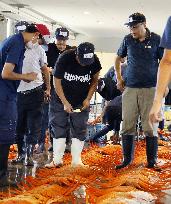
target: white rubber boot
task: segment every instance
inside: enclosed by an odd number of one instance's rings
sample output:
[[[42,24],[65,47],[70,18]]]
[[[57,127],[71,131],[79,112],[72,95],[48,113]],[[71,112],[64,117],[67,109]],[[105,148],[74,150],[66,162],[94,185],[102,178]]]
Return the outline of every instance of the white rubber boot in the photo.
[[[80,141],[80,140],[76,138],[72,138],[71,151],[72,159],[72,163],[70,164],[74,167],[78,165],[84,165],[82,162],[81,157],[81,153],[83,149],[84,145],[84,141]]]
[[[53,138],[53,161],[49,164],[45,165],[45,167],[50,168],[57,167],[61,167],[63,163],[63,157],[66,145],[66,138],[61,138],[57,139]]]

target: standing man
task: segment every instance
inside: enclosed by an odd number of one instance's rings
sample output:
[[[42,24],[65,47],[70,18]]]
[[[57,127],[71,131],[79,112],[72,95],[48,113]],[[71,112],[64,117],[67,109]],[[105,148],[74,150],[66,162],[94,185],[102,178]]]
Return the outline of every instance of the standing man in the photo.
[[[164,48],[164,54],[162,60],[161,60],[158,72],[158,78],[156,91],[154,100],[152,108],[150,112],[150,121],[151,123],[155,123],[161,120],[162,119],[161,116],[160,111],[162,104],[163,97],[166,89],[171,79],[171,15],[168,19],[163,35],[161,41],[160,46]]]
[[[123,118],[122,135],[123,157],[123,163],[115,168],[118,169],[125,167],[130,164],[133,158],[134,148],[134,137],[136,133],[136,123],[140,114],[143,129],[146,136],[146,140],[147,168],[154,168],[157,160],[158,140],[157,135],[154,135],[152,127],[148,124],[148,116],[153,102],[154,96],[157,77],[157,73],[159,61],[162,57],[163,51],[159,46],[160,40],[160,36],[150,31],[146,26],[146,19],[144,15],[140,13],[135,13],[129,16],[129,22],[125,24],[130,28],[130,34],[125,36],[123,41],[117,53],[118,57],[117,55],[115,62],[115,66],[117,78],[117,84],[119,89],[123,91],[122,98],[122,114]],[[127,57],[127,77],[125,82],[120,74],[121,72],[120,64],[122,58]]]
[[[46,54],[43,48],[38,44],[38,39],[34,39],[32,46],[26,48],[24,61],[23,62],[22,73],[25,73],[29,71],[37,73],[37,79],[34,81],[29,83],[21,81],[19,86],[17,90],[17,108],[18,116],[16,132],[16,140],[18,148],[18,158],[15,160],[13,160],[13,163],[20,163],[24,161],[24,165],[29,166],[34,165],[32,155],[33,157],[33,150],[39,139],[41,134],[42,109],[42,105],[44,100],[43,82],[46,86],[46,96],[50,96],[50,78],[49,71],[47,65],[47,59]],[[50,34],[49,30],[45,25],[41,24],[36,24],[37,28],[41,31],[40,37],[46,36]],[[26,136],[26,151],[24,151],[24,136]]]
[[[49,43],[48,46],[47,56],[48,62],[48,66],[52,68],[53,70],[55,65],[55,64],[59,56],[62,52],[66,50],[71,49],[71,46],[67,45],[67,41],[69,38],[69,32],[66,28],[62,27],[63,28],[57,28],[55,32],[56,42],[57,43]]]
[[[69,38],[69,32],[66,28],[62,27],[61,28],[57,28],[55,32],[56,42],[57,43],[52,43],[48,44],[48,48],[47,55],[48,66],[53,70],[55,66],[55,64],[60,54],[64,52],[66,50],[71,49],[71,46],[67,45],[67,41]],[[50,118],[53,117],[53,111],[52,113],[53,105],[53,100],[55,100],[55,96],[54,98],[55,92],[53,82],[53,77],[51,74],[51,97],[50,106],[48,103],[44,104],[44,108],[43,109],[46,114],[45,116],[44,114],[43,122],[45,125],[49,122],[44,122],[52,119]],[[48,127],[42,127],[42,135],[40,143],[40,146],[42,146],[41,144],[44,143],[45,139],[45,132],[47,128]],[[51,143],[53,143],[53,140],[51,136],[51,124],[49,123],[49,124]],[[49,151],[53,151],[53,144],[49,149]],[[69,144],[69,131],[68,133],[68,137],[67,138]],[[49,113],[49,119],[48,116],[48,111]],[[48,109],[49,111],[46,110]],[[42,151],[41,149],[40,151]]]
[[[98,57],[94,53],[94,45],[88,42],[79,44],[78,48],[72,50],[66,51],[59,57],[54,71],[54,76],[55,88],[56,92],[54,96],[55,100],[51,101],[53,102],[52,110],[53,116],[50,121],[52,130],[53,144],[54,157],[52,162],[45,167],[61,166],[66,144],[67,131],[71,126],[72,140],[71,150],[72,160],[72,166],[82,164],[81,158],[81,154],[86,136],[87,123],[89,112],[90,101],[95,91],[97,86],[98,78],[101,67]],[[70,121],[70,124],[67,122]],[[74,112],[79,111],[81,112]]]
[[[12,36],[3,41],[0,47],[0,87],[0,185],[1,187],[10,185],[10,183],[7,176],[8,158],[9,151],[10,145],[14,143],[15,139],[15,131],[16,127],[17,115],[16,99],[17,89],[21,80],[28,82],[36,80],[37,76],[37,73],[33,72],[22,74],[22,67],[24,56],[25,48],[25,44],[27,45],[32,44],[32,40],[37,39],[40,33],[40,32],[36,26],[32,24],[33,25],[22,25],[25,27],[25,31],[21,33]]]

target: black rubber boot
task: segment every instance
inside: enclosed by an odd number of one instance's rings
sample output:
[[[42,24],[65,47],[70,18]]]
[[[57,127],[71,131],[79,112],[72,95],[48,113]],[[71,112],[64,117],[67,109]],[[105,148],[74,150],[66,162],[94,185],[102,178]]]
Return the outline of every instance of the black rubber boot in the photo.
[[[26,148],[26,154],[24,162],[25,167],[26,166],[34,166],[33,157],[33,149],[35,147],[31,144],[29,144]]]
[[[10,144],[0,144],[0,187],[10,187],[8,186],[16,187],[16,183],[9,180],[7,174],[8,162],[8,158],[10,146]]]
[[[134,136],[132,135],[125,135],[123,136],[122,137],[122,141],[123,157],[123,161],[121,165],[116,166],[116,169],[120,169],[125,167],[131,163],[133,159],[134,149]]]
[[[9,179],[6,171],[0,171],[0,188],[9,187],[17,187],[17,186],[16,182],[14,182],[10,180]]]
[[[147,168],[153,168],[158,171],[162,171],[161,170],[156,164],[157,160],[158,144],[158,137],[153,136],[149,137],[151,136],[146,136],[146,151],[147,159],[148,165],[147,163]]]
[[[25,150],[24,143],[19,143],[17,144],[18,150],[18,155],[16,159],[14,161],[13,159],[11,163],[14,164],[19,164],[24,162],[25,156]]]

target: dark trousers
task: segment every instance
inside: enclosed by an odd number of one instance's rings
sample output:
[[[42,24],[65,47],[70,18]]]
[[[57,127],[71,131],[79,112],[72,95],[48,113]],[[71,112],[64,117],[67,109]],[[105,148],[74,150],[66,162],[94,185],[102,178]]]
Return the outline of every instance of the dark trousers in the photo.
[[[0,99],[0,144],[13,144],[15,141],[16,122],[17,120],[17,111],[16,100],[12,101],[8,100],[10,99],[4,101]]]
[[[113,129],[114,130],[118,132],[119,130],[120,132],[120,124],[122,120],[122,111],[120,106],[108,106],[106,109],[106,110],[104,114],[105,121],[108,125],[109,131]]]
[[[42,105],[44,98],[44,93],[43,89],[39,89],[41,90],[37,90],[30,93],[25,94],[21,93],[18,93],[17,98],[17,104],[18,116],[16,132],[16,143],[22,143],[24,138],[24,135],[26,135],[26,143],[29,144],[35,144],[38,142],[38,138],[40,138],[41,132],[42,109]]]
[[[109,132],[109,131],[114,130],[115,132],[119,132],[120,130],[120,124],[122,119],[121,118],[121,113],[120,109],[116,108],[118,107],[114,107],[110,106],[112,107],[107,107],[107,108],[104,115],[105,121],[107,124],[103,129],[97,132],[93,135],[93,140],[95,140],[95,141],[99,138],[103,136]]]
[[[41,134],[39,140],[38,138],[38,142],[39,144],[43,143],[43,144],[45,143],[46,131],[48,129],[49,125],[49,103],[43,103],[42,108],[42,114],[41,129]]]
[[[87,129],[87,122],[89,114],[89,110],[85,110],[79,113],[72,113],[70,114],[65,111],[64,112],[64,108],[63,104],[58,101],[55,96],[55,93],[53,93],[51,97],[50,107],[49,116],[49,123],[51,131],[51,135],[52,137],[57,139],[60,138],[66,138],[70,128],[71,131],[70,131],[73,138],[76,138],[82,141],[84,141],[86,137]]]
[[[159,122],[159,127],[158,125],[159,129],[163,130],[164,128],[164,118],[163,120]]]

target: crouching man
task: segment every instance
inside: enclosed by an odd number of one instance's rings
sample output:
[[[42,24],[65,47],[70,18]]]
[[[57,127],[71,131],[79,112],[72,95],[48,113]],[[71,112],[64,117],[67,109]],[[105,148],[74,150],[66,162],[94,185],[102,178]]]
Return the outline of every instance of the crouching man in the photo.
[[[49,119],[52,126],[53,148],[54,153],[53,161],[49,164],[46,165],[46,167],[60,167],[63,163],[62,159],[64,154],[66,143],[67,132],[68,128],[71,128],[72,142],[71,148],[72,162],[72,166],[82,165],[81,154],[86,136],[87,122],[89,113],[89,109],[90,101],[95,91],[97,86],[98,78],[101,67],[98,57],[94,53],[94,45],[88,42],[84,42],[86,43],[82,43],[75,49],[67,51],[60,55],[54,69],[54,83],[56,92],[51,103],[54,103],[54,110],[52,111],[52,115]]]

